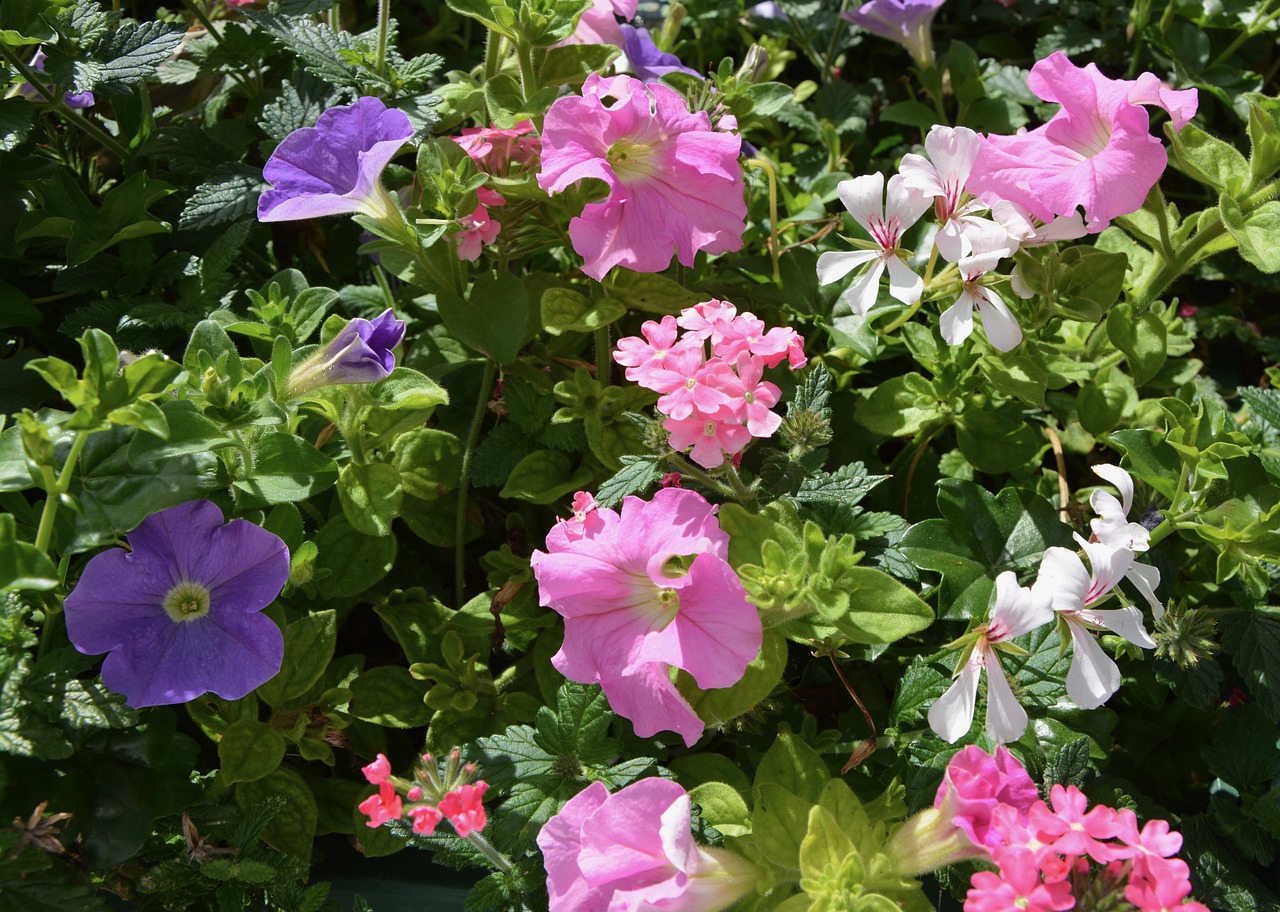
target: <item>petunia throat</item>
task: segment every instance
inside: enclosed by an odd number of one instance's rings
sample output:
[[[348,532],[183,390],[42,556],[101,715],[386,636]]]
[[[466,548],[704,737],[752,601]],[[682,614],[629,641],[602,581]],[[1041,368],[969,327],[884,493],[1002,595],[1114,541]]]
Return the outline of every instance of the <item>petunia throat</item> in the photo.
[[[175,585],[166,595],[162,603],[165,611],[172,620],[179,623],[197,620],[208,614],[210,609],[210,593],[206,587],[198,583],[184,580]]]

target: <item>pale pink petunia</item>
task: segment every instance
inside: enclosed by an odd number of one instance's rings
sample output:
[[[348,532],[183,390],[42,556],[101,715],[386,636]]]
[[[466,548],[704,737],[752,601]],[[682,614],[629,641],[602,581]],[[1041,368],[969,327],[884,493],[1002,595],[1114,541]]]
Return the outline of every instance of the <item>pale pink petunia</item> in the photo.
[[[701,847],[694,842],[691,829],[692,811],[689,796],[679,784],[659,778],[646,778],[611,794],[603,783],[596,781],[580,792],[543,826],[537,837],[547,875],[550,912],[715,912],[732,904],[752,890],[759,876],[753,864],[726,849]]]
[[[1169,112],[1175,129],[1180,129],[1197,110],[1197,90],[1172,91],[1151,74],[1144,74],[1137,80],[1109,80],[1092,64],[1078,68],[1060,51],[1034,64],[1028,79],[1028,87],[1041,99],[1061,104],[1061,109],[1041,128],[1011,136],[988,136],[982,145],[970,175],[968,189],[977,196],[991,195],[1023,205],[1039,220],[1050,223],[1055,215],[1069,215],[1082,207],[1089,233],[1101,232],[1115,218],[1137,211],[1167,165],[1167,156],[1160,139],[1150,133],[1150,118],[1143,105],[1154,104]]]
[[[719,527],[713,506],[695,492],[670,487],[657,491],[649,503],[635,497],[625,498],[620,512],[597,508],[592,515],[599,521],[574,538],[559,524],[547,534],[547,552],[535,551],[532,558],[542,606],[553,608],[565,618],[564,642],[551,663],[570,680],[600,684],[614,712],[631,720],[637,733],[644,738],[665,730],[677,731],[691,747],[703,733],[703,723],[670,681],[670,668],[684,669],[701,688],[731,687],[758,653],[763,636],[760,617],[727,559],[728,537]]]
[[[623,44],[623,35],[617,16],[629,21],[637,15],[638,0],[592,0],[592,5],[584,11],[573,33],[561,43],[561,45],[584,44],[595,44],[610,45],[621,48]]]
[[[988,623],[973,631],[973,642],[962,658],[955,681],[949,690],[929,708],[928,717],[929,725],[937,735],[952,744],[967,734],[972,724],[980,679],[984,668],[988,671],[988,696],[985,726],[989,737],[998,743],[1017,740],[1026,729],[1028,718],[1012,691],[997,655],[1001,645],[1052,620],[1053,616],[1047,599],[1043,593],[1019,586],[1014,572],[1007,571],[997,576],[995,601]]]
[[[606,78],[592,73],[583,85],[582,95],[561,98],[552,105],[544,120],[540,187],[557,194],[582,179],[595,178],[607,184],[608,196],[588,205],[570,222],[569,233],[574,250],[585,259],[583,272],[599,281],[615,265],[646,273],[665,270],[673,257],[690,267],[699,251],[715,254],[741,249],[746,212],[738,135],[713,128],[706,111],[691,112],[678,92],[660,83],[647,85],[627,74]]]
[[[932,203],[932,198],[906,185],[902,175],[893,175],[886,184],[883,174],[877,172],[841,182],[838,186],[839,196],[851,215],[871,236],[873,243],[871,249],[825,252],[819,256],[817,267],[819,283],[825,285],[839,281],[861,265],[872,265],[845,293],[842,300],[854,316],[865,316],[876,303],[880,280],[887,269],[890,280],[890,295],[904,304],[912,304],[919,300],[923,290],[923,279],[911,270],[905,261],[909,253],[900,246],[904,232],[914,224]]]

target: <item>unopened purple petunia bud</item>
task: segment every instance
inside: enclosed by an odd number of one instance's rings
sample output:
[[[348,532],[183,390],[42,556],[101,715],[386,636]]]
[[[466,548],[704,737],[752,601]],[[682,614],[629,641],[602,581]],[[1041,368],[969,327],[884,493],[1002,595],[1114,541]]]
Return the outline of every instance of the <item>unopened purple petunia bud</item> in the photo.
[[[935,65],[931,28],[933,19],[945,0],[870,0],[856,9],[845,11],[843,17],[867,31],[902,45],[908,50],[918,66],[928,69]]]
[[[362,97],[353,105],[332,108],[321,114],[315,127],[297,129],[279,144],[264,167],[263,175],[274,187],[261,195],[258,207],[259,221],[287,221],[341,214],[364,214],[381,221],[400,219],[397,203],[381,184],[379,175],[415,130],[402,110],[388,109],[379,98]]]
[[[293,398],[321,386],[376,382],[387,378],[395,367],[394,348],[399,344],[405,334],[405,322],[396,318],[393,310],[389,309],[372,321],[361,318],[352,319],[330,343],[302,362],[293,370],[285,391],[285,398]]]

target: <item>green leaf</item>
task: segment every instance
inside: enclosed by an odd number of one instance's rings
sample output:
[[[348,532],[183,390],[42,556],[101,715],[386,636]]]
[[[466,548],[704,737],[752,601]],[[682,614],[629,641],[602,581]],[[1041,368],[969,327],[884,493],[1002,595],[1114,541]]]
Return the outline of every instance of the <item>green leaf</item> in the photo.
[[[445,292],[437,292],[438,309],[445,325],[465,344],[502,365],[514,361],[525,341],[526,317],[529,305],[527,290],[517,276],[504,270],[480,274],[473,282],[467,301]]]
[[[834,472],[820,472],[806,478],[792,497],[796,501],[804,503],[833,503],[849,506],[856,505],[873,489],[890,477],[886,475],[869,475],[864,463],[858,462],[842,466]]]
[[[585,295],[570,289],[552,288],[544,292],[541,299],[541,317],[544,328],[552,335],[560,335],[568,331],[588,333],[611,324],[626,315],[627,307],[617,300],[607,298],[593,305]]]
[[[1255,611],[1241,615],[1227,615],[1222,618],[1223,648],[1231,655],[1233,664],[1248,683],[1248,691],[1273,723],[1280,723],[1280,618],[1272,614]]]
[[[912,100],[907,100],[890,104],[880,112],[879,119],[891,123],[915,127],[925,132],[938,122],[938,114],[934,109],[920,102]]]
[[[895,579],[879,570],[869,567],[853,567],[845,570],[839,579],[849,593],[849,609],[837,617],[823,614],[823,623],[832,625],[852,641],[867,644],[881,644],[890,643],[928,627],[934,619],[932,610],[917,595]]]
[[[352,695],[349,712],[356,718],[378,725],[394,728],[413,728],[426,725],[431,719],[434,711],[423,701],[429,686],[413,678],[403,665],[386,665],[367,670],[350,684]]]
[[[1236,194],[1242,190],[1249,178],[1250,166],[1241,153],[1231,145],[1203,131],[1193,123],[1187,123],[1179,130],[1170,122],[1166,122],[1164,131],[1181,166],[1193,179],[1210,186],[1217,191]]]
[[[355,531],[342,515],[329,520],[317,533],[315,540],[319,553],[316,563],[316,572],[323,579],[326,593],[330,598],[345,598],[363,593],[389,573],[397,551],[397,540],[395,536],[376,537],[363,535]]]
[[[1163,366],[1167,358],[1167,331],[1163,320],[1155,313],[1148,311],[1139,316],[1135,315],[1133,307],[1127,303],[1121,303],[1114,306],[1107,316],[1106,327],[1108,335],[1113,344],[1126,355],[1135,385],[1141,386],[1156,375]]]
[[[446,405],[449,401],[448,393],[437,383],[428,377],[414,370],[397,366],[388,378],[363,388],[363,394],[381,410],[424,410],[430,414],[437,406]]]
[[[16,97],[0,100],[0,152],[11,152],[23,143],[29,135],[34,122],[34,106],[25,98]]]
[[[538,72],[539,80],[543,86],[580,83],[593,72],[601,72],[619,53],[619,49],[608,45],[584,44],[575,44],[549,48]]]
[[[186,400],[171,400],[159,404],[169,434],[166,439],[151,433],[136,433],[128,446],[128,459],[133,465],[141,467],[182,456],[208,452],[237,444],[235,439],[225,433],[218,424],[203,416],[193,402]]]
[[[245,719],[235,722],[226,729],[218,743],[219,762],[221,769],[221,781],[228,783],[249,782],[263,778],[277,769],[284,758],[286,744],[284,736],[278,731],[256,720]]]
[[[50,5],[48,0],[6,0],[0,7],[0,42],[11,47],[21,47],[50,40],[56,36],[41,16],[48,12]]]
[[[216,226],[255,216],[258,197],[267,186],[261,175],[261,171],[236,164],[225,164],[220,167],[218,176],[197,186],[185,204],[179,222],[180,229],[191,230]]]
[[[271,504],[303,500],[335,484],[338,478],[337,464],[308,442],[288,433],[279,432],[266,434],[253,446],[253,458],[249,476],[233,481],[233,487],[247,497],[243,498],[246,505]]]
[[[423,428],[402,435],[395,441],[394,464],[399,473],[405,494],[425,500],[430,500],[441,496],[456,487],[461,473],[462,444],[456,435],[436,429]]]
[[[1280,167],[1280,100],[1255,93],[1245,93],[1243,97],[1249,104],[1248,133],[1251,146],[1251,154],[1249,162],[1251,179],[1249,189],[1259,187],[1272,177]]]
[[[300,775],[288,767],[281,767],[260,780],[238,784],[235,790],[237,804],[243,809],[259,806],[272,799],[279,799],[279,810],[266,826],[262,834],[263,840],[276,849],[309,861],[317,827],[318,811],[316,800],[310,789]]]
[[[573,462],[568,455],[554,450],[537,450],[522,459],[512,471],[500,494],[504,497],[520,499],[540,504],[551,503],[570,493],[588,488],[594,478],[594,472],[587,465],[579,465],[575,472]]]
[[[723,782],[704,782],[689,791],[690,799],[698,806],[700,817],[725,836],[741,836],[750,833],[751,815],[746,803],[736,788]]]
[[[1005,403],[994,408],[970,408],[960,415],[956,422],[957,442],[961,451],[976,470],[991,474],[999,474],[1013,471],[1035,458],[1041,446],[1043,438],[1025,418],[1020,407],[1015,403]]]
[[[919,373],[912,372],[901,376],[893,377],[878,385],[854,412],[854,421],[872,431],[885,436],[914,436],[929,422],[941,417],[940,399],[931,383]]]
[[[284,632],[284,654],[280,672],[257,690],[258,695],[273,708],[278,709],[306,695],[321,678],[333,655],[336,642],[336,614],[332,609],[306,615],[288,625]]]
[[[1224,193],[1218,201],[1223,223],[1237,243],[1240,254],[1247,262],[1267,274],[1280,272],[1280,250],[1274,243],[1274,239],[1280,231],[1280,201],[1272,200],[1262,204],[1246,215],[1234,198]]]
[[[661,477],[661,458],[654,456],[621,456],[622,468],[599,486],[596,496],[598,506],[611,508],[620,503],[625,496],[645,494]]]
[[[958,479],[944,479],[939,482],[938,504],[943,518],[926,520],[909,528],[898,546],[911,562],[921,568],[942,574],[939,617],[946,619],[984,618],[994,590],[994,578],[1007,569],[1025,576],[1037,569],[1044,550],[1050,546],[1075,547],[1070,528],[1061,523],[1053,506],[1032,492],[1006,487],[995,496],[975,484]]]
[[[50,590],[58,585],[58,570],[49,557],[33,545],[17,539],[15,518],[11,513],[0,514],[0,593],[16,590]]]
[[[801,845],[807,833],[809,811],[816,801],[800,797],[775,782],[765,781],[756,784],[753,788],[754,805],[751,822],[753,839],[763,855],[771,865],[777,865],[794,876],[799,874]]]
[[[682,670],[677,673],[676,687],[697,714],[713,730],[720,730],[722,725],[748,712],[768,696],[781,681],[787,662],[787,639],[775,631],[769,630],[764,633],[760,653],[746,668],[742,678],[731,687],[702,690],[698,688],[691,674]]]
[[[646,273],[624,270],[612,276],[612,282],[604,288],[606,299],[615,301],[630,309],[660,315],[677,315],[687,308],[708,300],[707,293],[686,288],[678,282],[657,273]]]
[[[1095,247],[1072,246],[1061,253],[1054,286],[1059,307],[1068,318],[1089,322],[1098,322],[1120,295],[1129,263],[1125,254],[1105,251]]]
[[[366,535],[385,536],[390,534],[393,520],[398,515],[404,493],[399,473],[394,466],[383,463],[360,464],[348,462],[339,474],[338,495],[344,514],[354,529]]]
[[[757,767],[753,788],[758,789],[763,785],[770,784],[779,787],[811,804],[817,803],[827,783],[832,777],[821,757],[798,734],[780,733]]]

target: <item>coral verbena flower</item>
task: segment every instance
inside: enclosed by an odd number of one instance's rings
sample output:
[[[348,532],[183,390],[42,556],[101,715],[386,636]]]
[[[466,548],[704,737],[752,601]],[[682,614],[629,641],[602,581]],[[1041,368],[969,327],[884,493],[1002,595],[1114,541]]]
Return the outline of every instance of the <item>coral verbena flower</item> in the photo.
[[[352,105],[332,108],[321,114],[315,127],[296,129],[278,145],[263,169],[263,176],[274,187],[260,195],[257,218],[262,222],[307,219],[331,215],[361,213],[382,221],[400,217],[395,201],[380,183],[381,172],[415,131],[403,111],[387,108],[380,99],[365,96]]]
[[[680,784],[659,778],[646,778],[611,795],[604,783],[594,782],[568,802],[539,832],[537,839],[547,873],[550,912],[602,912],[606,910],[665,910],[669,912],[712,912],[727,907],[751,891],[759,876],[752,864],[726,849],[699,847],[691,834],[691,799]]]
[[[607,198],[588,204],[568,228],[574,250],[585,259],[583,271],[598,281],[617,264],[643,273],[665,270],[674,254],[683,265],[692,265],[697,252],[722,253],[740,249],[746,214],[741,165],[737,162],[742,140],[735,134],[714,129],[706,111],[690,112],[681,94],[660,83],[646,84],[628,75],[605,78],[593,73],[584,83],[582,95],[562,98],[553,103],[544,120],[540,187],[557,194],[580,180],[593,177],[607,184]]]
[[[101,671],[104,685],[125,695],[130,706],[139,707],[187,702],[208,691],[234,701],[246,695],[278,673],[283,655],[283,635],[275,622],[260,612],[277,596],[288,578],[289,552],[281,538],[243,519],[224,524],[222,512],[210,501],[198,500],[171,507],[147,518],[129,534],[130,550],[114,549],[92,557],[64,605],[68,636],[78,650],[87,654],[109,652]]]
[[[637,733],[644,738],[665,730],[676,730],[691,747],[703,733],[704,724],[675,687],[668,672],[673,667],[683,669],[703,688],[725,688],[739,681],[763,642],[758,610],[747,601],[744,587],[727,560],[728,536],[718,525],[714,507],[695,491],[668,488],[657,491],[650,503],[633,496],[625,498],[620,512],[595,508],[581,525],[559,524],[547,534],[547,552],[535,551],[531,560],[538,583],[541,605],[553,608],[565,618],[564,642],[551,663],[570,680],[600,684],[614,712],[631,720]]]
[[[1149,116],[1143,105],[1154,104],[1169,112],[1175,129],[1180,129],[1197,112],[1197,90],[1172,91],[1147,72],[1135,80],[1107,79],[1093,63],[1079,69],[1060,51],[1034,64],[1027,86],[1041,99],[1061,104],[1061,109],[1042,127],[1015,136],[986,136],[971,171],[967,187],[975,195],[996,197],[1020,204],[1038,219],[1048,223],[1057,215],[1069,215],[1082,207],[1089,233],[1101,232],[1113,219],[1136,211],[1167,166],[1167,156],[1160,140],[1149,132]]]
[[[395,366],[394,348],[400,344],[405,332],[405,323],[397,318],[389,308],[372,321],[361,318],[352,319],[331,342],[300,363],[291,372],[285,394],[286,398],[297,396],[321,386],[375,382],[388,378]]]

